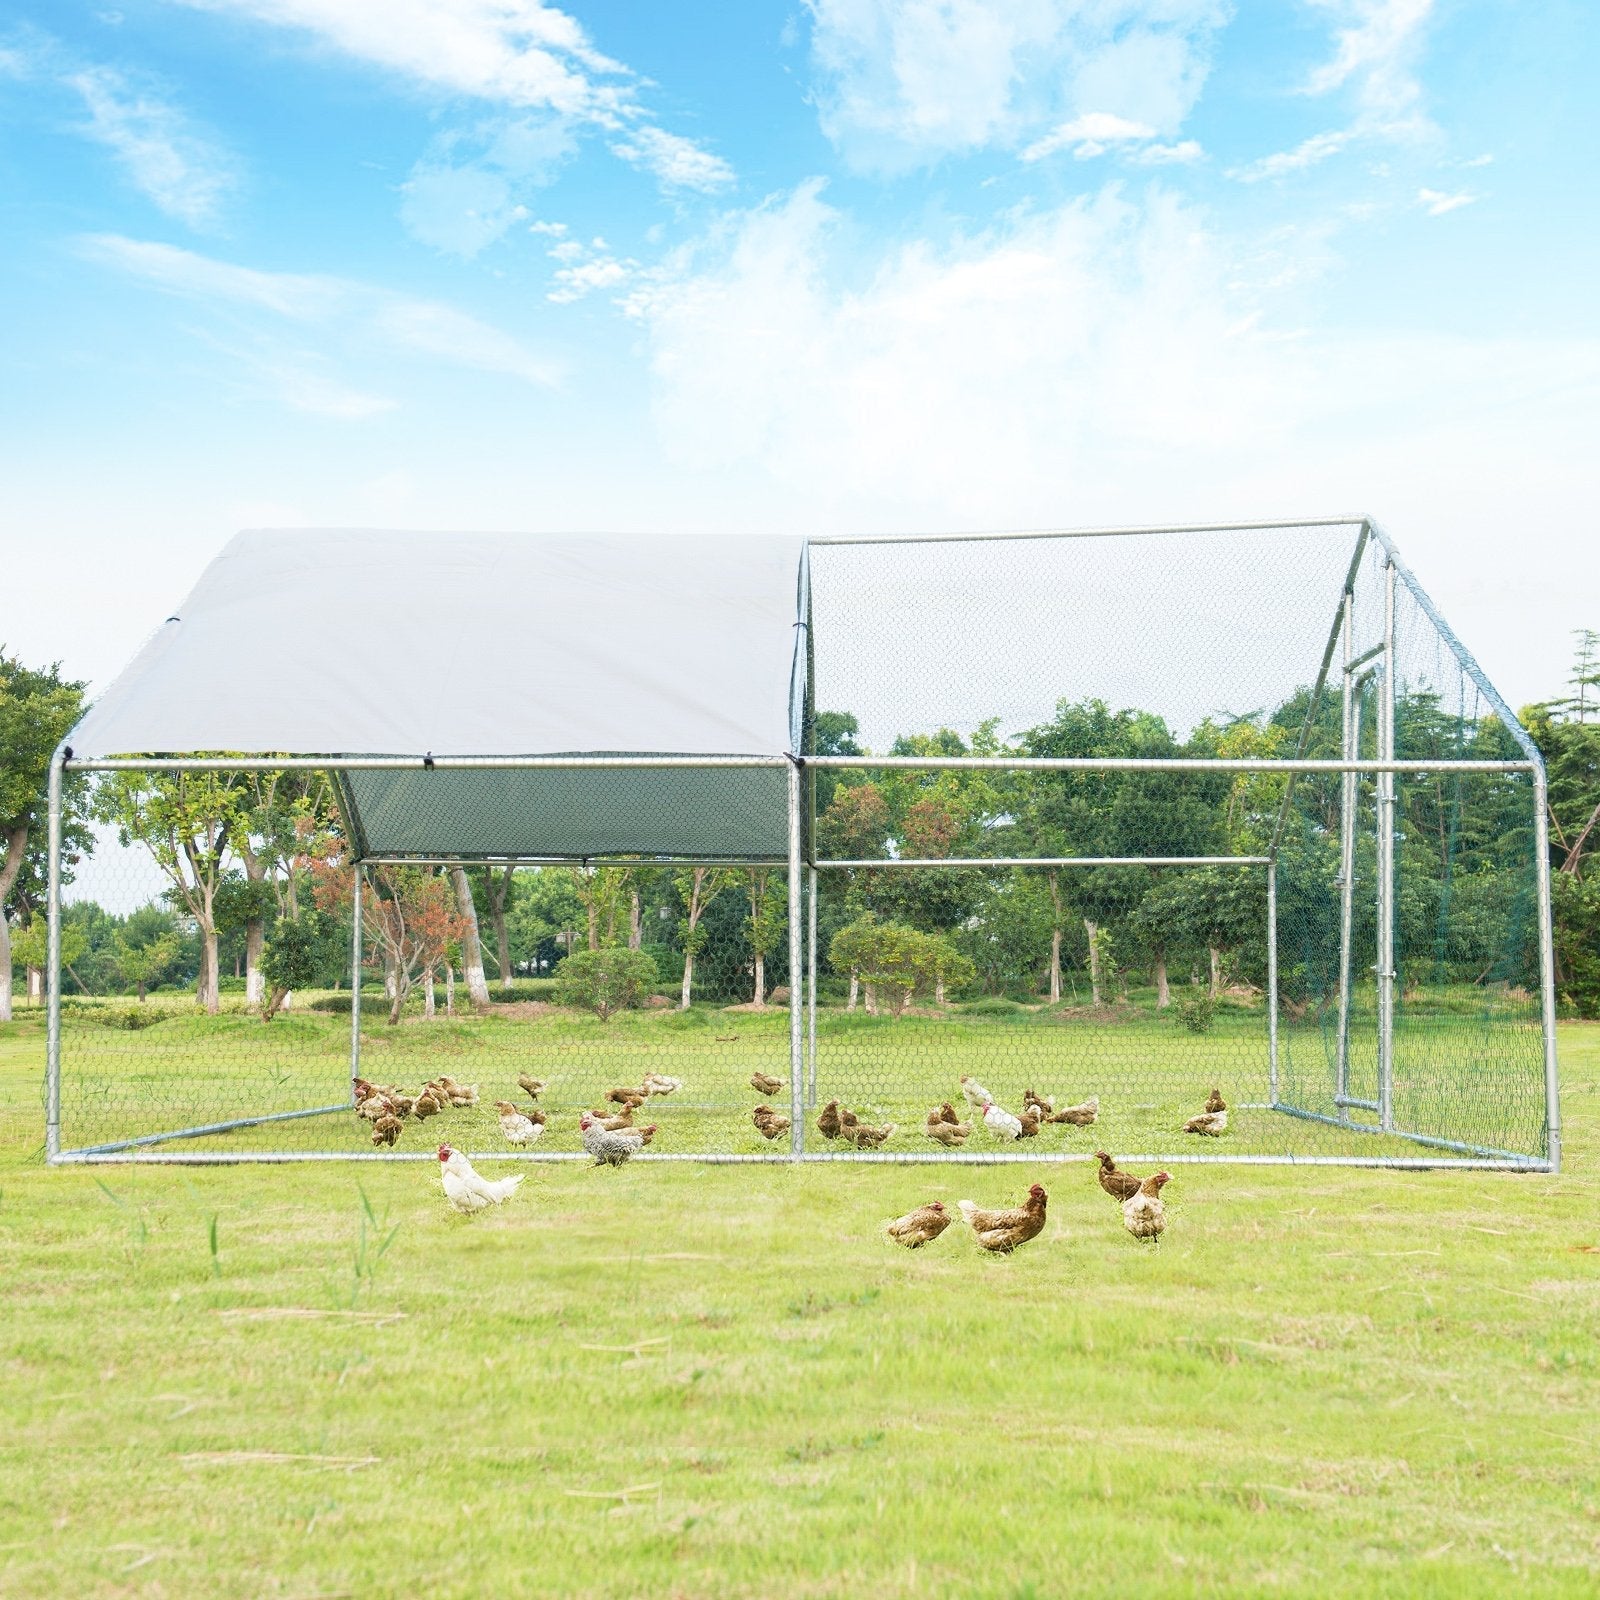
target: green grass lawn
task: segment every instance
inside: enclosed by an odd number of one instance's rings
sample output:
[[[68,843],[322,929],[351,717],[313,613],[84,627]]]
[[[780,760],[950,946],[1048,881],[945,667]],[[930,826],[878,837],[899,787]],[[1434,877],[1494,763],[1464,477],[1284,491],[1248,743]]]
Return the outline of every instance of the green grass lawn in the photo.
[[[433,1169],[419,1165],[43,1168],[40,1028],[31,1019],[0,1029],[0,1595],[13,1596],[880,1596],[1227,1595],[1594,1596],[1600,1580],[1600,1028],[1562,1028],[1566,1164],[1561,1176],[1208,1166],[1176,1169],[1167,1242],[1141,1249],[1083,1166],[897,1167],[531,1166],[521,1194],[494,1214],[465,1220],[447,1210]],[[1038,1178],[1052,1193],[1047,1231],[1013,1259],[988,1258],[956,1230],[915,1255],[885,1241],[880,1222],[928,1197],[1010,1201]],[[408,1072],[458,1049],[476,1074],[499,1036],[405,1029],[378,1045]],[[180,1022],[166,1045],[214,1068],[227,1057],[210,1031]],[[161,1028],[105,1040],[132,1074]],[[249,1043],[239,1102],[257,1104],[270,1067]],[[336,1019],[326,1019],[327,1070],[339,1080]],[[740,1043],[771,1054],[763,1026]]]

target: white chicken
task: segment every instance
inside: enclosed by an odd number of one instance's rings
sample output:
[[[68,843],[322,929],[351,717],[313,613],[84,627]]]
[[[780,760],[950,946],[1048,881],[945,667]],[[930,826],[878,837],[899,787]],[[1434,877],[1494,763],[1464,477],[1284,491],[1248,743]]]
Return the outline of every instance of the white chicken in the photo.
[[[495,1102],[503,1135],[509,1144],[523,1146],[537,1141],[543,1135],[543,1124],[535,1122],[510,1102]]]
[[[988,1090],[974,1079],[963,1074],[960,1079],[961,1092],[968,1103],[980,1110],[993,1101],[993,1097]]]
[[[628,1128],[609,1130],[603,1127],[600,1120],[585,1112],[579,1120],[584,1149],[595,1158],[596,1164],[621,1165],[646,1144],[655,1131],[655,1124],[641,1129]]]
[[[1124,1226],[1135,1238],[1158,1240],[1166,1224],[1165,1208],[1160,1192],[1171,1176],[1163,1170],[1143,1180],[1138,1190],[1123,1202]]]
[[[502,1203],[514,1193],[524,1180],[524,1175],[520,1174],[497,1180],[488,1180],[478,1175],[464,1154],[443,1143],[438,1150],[445,1195],[458,1211],[469,1213],[486,1209],[489,1205]]]
[[[984,1105],[983,1120],[987,1129],[998,1138],[1011,1141],[1018,1140],[1023,1134],[1023,1125],[1019,1118],[1000,1107],[991,1100]]]
[[[653,1072],[644,1074],[642,1085],[648,1095],[664,1096],[675,1092],[683,1087],[683,1079]]]

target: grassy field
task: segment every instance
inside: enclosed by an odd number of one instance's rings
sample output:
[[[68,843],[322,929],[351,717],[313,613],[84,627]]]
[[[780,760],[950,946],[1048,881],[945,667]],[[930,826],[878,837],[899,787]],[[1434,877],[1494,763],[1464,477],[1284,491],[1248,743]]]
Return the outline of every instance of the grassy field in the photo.
[[[1168,1191],[1174,1221],[1159,1250],[1136,1246],[1084,1167],[908,1168],[533,1167],[519,1196],[492,1215],[463,1220],[446,1209],[433,1170],[417,1166],[48,1170],[41,1165],[40,1028],[27,1020],[0,1030],[0,1417],[0,1595],[23,1596],[886,1596],[1220,1595],[1593,1596],[1600,1575],[1600,1028],[1562,1029],[1568,1162],[1561,1176],[1183,1167]],[[880,1221],[928,1197],[1008,1201],[1038,1177],[1053,1196],[1046,1234],[1011,1260],[986,1257],[956,1231],[914,1255],[883,1239]]]

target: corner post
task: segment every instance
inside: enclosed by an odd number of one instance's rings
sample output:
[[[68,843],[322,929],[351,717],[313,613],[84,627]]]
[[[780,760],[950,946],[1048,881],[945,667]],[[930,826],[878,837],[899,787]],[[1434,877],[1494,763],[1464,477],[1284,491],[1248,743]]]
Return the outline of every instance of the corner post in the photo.
[[[1544,1049],[1547,1156],[1551,1172],[1559,1172],[1561,1155],[1561,1122],[1555,1021],[1556,1016],[1549,832],[1548,779],[1542,763],[1534,771],[1535,836],[1539,941],[1541,1019]]]
[[[1377,966],[1379,1011],[1378,1072],[1379,1123],[1384,1131],[1393,1131],[1393,1054],[1395,994],[1395,860],[1396,774],[1389,769],[1378,776],[1378,803]],[[1384,563],[1383,664],[1379,718],[1379,760],[1394,762],[1397,670],[1395,640],[1396,569],[1392,557]]]
[[[1279,1103],[1279,983],[1277,881],[1276,858],[1267,864],[1267,977],[1268,999],[1269,1100],[1275,1110]]]
[[[1347,770],[1341,776],[1339,996],[1335,1102],[1343,1116],[1348,1114],[1343,1102],[1349,1097],[1349,1075],[1353,925],[1356,842],[1356,812],[1359,796],[1359,775]],[[1343,676],[1341,754],[1347,762],[1359,758],[1359,712],[1351,667],[1354,651],[1354,589],[1345,590],[1342,626],[1344,671]]]
[[[361,977],[363,946],[363,915],[362,890],[364,867],[357,861],[354,870],[351,969],[352,988],[351,995],[350,1082],[351,1104],[355,1103],[354,1085],[361,1072]]]
[[[802,907],[802,802],[801,787],[802,761],[791,756],[788,772],[788,913],[790,1000],[790,1103],[792,1159],[800,1160],[804,1149],[804,997]]]
[[[808,872],[809,886],[808,909],[808,948],[806,970],[806,999],[808,1019],[807,1106],[808,1110],[816,1105],[817,1058],[817,966],[818,896],[819,876],[813,865]]]
[[[55,1165],[60,1153],[61,1083],[61,876],[63,771],[67,754],[63,747],[53,754],[48,774],[47,895],[46,1162]]]

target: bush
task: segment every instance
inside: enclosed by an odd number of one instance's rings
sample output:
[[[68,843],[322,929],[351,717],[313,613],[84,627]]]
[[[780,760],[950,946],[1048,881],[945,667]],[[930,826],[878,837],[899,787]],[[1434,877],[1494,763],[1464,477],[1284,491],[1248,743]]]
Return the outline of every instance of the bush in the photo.
[[[621,948],[578,951],[564,960],[554,980],[556,997],[559,1004],[591,1010],[604,1021],[617,1011],[635,1007],[653,990],[660,977],[656,965],[649,953]]]
[[[998,996],[991,996],[960,1005],[960,1011],[963,1016],[1013,1016],[1025,1014],[1026,1008],[1014,1000]]]
[[[73,1016],[93,1025],[116,1030],[137,1031],[156,1025],[166,1020],[170,1013],[162,1009],[138,1003],[130,1004],[76,1004],[63,999],[62,1008],[64,1014]]]
[[[504,989],[497,979],[489,979],[490,996],[493,1003],[513,1003],[530,1000],[552,1000],[555,996],[559,976],[545,977],[513,977],[511,989]]]
[[[311,1011],[328,1014],[349,1016],[352,1006],[352,997],[348,991],[319,997],[309,1002],[306,1008]],[[363,997],[364,1004],[368,998],[364,990]],[[382,1001],[381,994],[373,998]]]
[[[1176,1019],[1180,1026],[1194,1034],[1204,1034],[1210,1031],[1216,1010],[1216,1002],[1207,989],[1196,985],[1180,993],[1176,1001]]]

